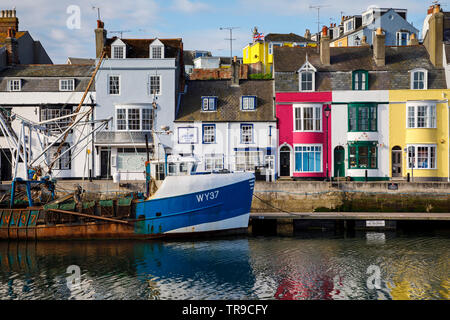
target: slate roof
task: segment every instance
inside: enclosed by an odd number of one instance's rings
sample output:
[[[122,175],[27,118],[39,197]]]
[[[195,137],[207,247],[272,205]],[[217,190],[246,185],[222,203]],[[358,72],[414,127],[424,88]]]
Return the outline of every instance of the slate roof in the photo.
[[[21,65],[11,66],[7,67],[0,71],[0,77],[91,77],[94,67],[93,65],[86,65],[64,64],[57,65],[41,64],[37,64],[35,65]]]
[[[270,33],[265,36],[265,40],[266,42],[270,41],[274,42],[278,41],[283,42],[315,42],[293,33],[285,34]]]
[[[416,68],[423,68],[428,70],[428,89],[439,89],[446,88],[445,72],[443,68],[435,68],[430,60],[426,48],[422,45],[415,46],[386,46],[386,65],[381,67],[376,66],[373,57],[373,49],[369,46],[347,47],[330,47],[330,66],[323,66],[320,61],[319,48],[283,47],[275,47],[274,52],[274,67],[276,83],[276,91],[294,91],[298,91],[298,78],[297,71],[304,63],[308,53],[308,61],[317,69],[316,80],[316,91],[351,90],[351,71],[362,69],[369,72],[369,90],[410,89],[410,71]],[[291,89],[289,85],[284,86],[283,81],[292,82]]]
[[[177,115],[175,122],[205,121],[218,122],[250,122],[275,121],[273,113],[274,108],[273,95],[273,80],[241,80],[239,87],[230,87],[231,80],[192,80],[186,82],[187,86],[187,92],[182,95],[180,109]],[[252,95],[257,96],[257,107],[255,111],[240,111],[240,98],[244,95]],[[216,112],[201,112],[201,96],[216,96],[218,99]]]
[[[82,58],[68,57],[68,64],[83,65],[95,65],[95,59],[87,58]]]
[[[59,92],[59,80],[63,78],[75,78],[75,86],[74,91],[79,92],[85,91],[95,68],[93,65],[72,65],[68,64],[60,65],[52,65],[44,64],[42,65],[24,65],[8,66],[0,71],[0,92],[7,91],[7,83],[9,78],[18,78],[22,79],[21,92]],[[90,91],[95,91],[95,84],[91,86]]]
[[[150,44],[156,39],[121,39],[127,46],[127,58],[149,58],[149,52]],[[164,58],[176,58],[179,56],[179,52],[183,50],[182,39],[178,38],[179,39],[159,39],[164,45]],[[111,44],[119,38],[113,37],[106,40],[105,49],[108,57],[111,57]],[[181,60],[183,55],[181,54]]]

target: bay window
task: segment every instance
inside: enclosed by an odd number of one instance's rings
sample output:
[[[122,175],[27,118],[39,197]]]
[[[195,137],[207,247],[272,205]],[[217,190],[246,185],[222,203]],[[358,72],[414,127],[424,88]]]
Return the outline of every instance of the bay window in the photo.
[[[408,145],[407,151],[408,160],[408,164],[407,162],[408,169],[436,169],[436,145]]]
[[[322,165],[322,145],[295,145],[295,172],[323,172]]]
[[[116,107],[116,127],[117,131],[148,131],[152,130],[153,124],[153,108],[131,107]]]

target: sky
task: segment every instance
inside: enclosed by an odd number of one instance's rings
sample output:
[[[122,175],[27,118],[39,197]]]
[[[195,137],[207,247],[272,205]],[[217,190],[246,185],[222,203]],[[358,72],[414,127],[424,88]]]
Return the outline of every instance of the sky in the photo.
[[[20,31],[29,31],[33,38],[41,42],[54,63],[66,63],[67,57],[95,58],[95,40],[94,33],[99,8],[101,19],[104,23],[109,37],[121,35],[112,31],[122,31],[123,38],[183,38],[184,50],[207,50],[218,56],[230,56],[230,33],[228,29],[220,30],[220,28],[233,27],[233,55],[242,56],[242,49],[252,41],[252,29],[256,26],[261,33],[294,33],[303,36],[307,28],[317,33],[317,10],[309,6],[320,6],[320,26],[339,22],[341,15],[349,16],[363,13],[371,4],[381,7],[408,8],[408,21],[421,31],[428,7],[432,4],[432,0],[361,0],[357,1],[351,0],[298,0],[222,0],[121,0],[1,0],[1,9],[16,9]],[[442,7],[447,11],[447,7],[444,3]]]

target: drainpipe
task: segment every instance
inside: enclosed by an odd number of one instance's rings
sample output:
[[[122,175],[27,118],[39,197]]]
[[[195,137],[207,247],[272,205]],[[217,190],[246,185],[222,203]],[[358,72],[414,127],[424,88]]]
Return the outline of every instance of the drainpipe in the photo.
[[[448,113],[448,132],[447,136],[448,152],[448,182],[450,182],[450,140],[449,142],[450,138],[450,106],[447,101]]]

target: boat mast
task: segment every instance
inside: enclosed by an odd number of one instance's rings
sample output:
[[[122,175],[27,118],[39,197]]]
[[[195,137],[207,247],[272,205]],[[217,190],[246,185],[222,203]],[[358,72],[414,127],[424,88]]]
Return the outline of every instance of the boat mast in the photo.
[[[80,110],[88,93],[97,73],[103,60],[106,53],[107,52],[103,51],[99,61],[93,73],[85,91],[81,100],[74,113],[77,114]],[[56,159],[60,155],[63,145],[69,134],[70,130],[66,130],[66,132],[55,154]],[[55,162],[54,160],[49,166],[48,168],[48,172],[50,173]],[[71,120],[69,127],[75,122],[76,116],[77,115],[74,115]],[[80,120],[85,117],[87,116],[85,114]]]

